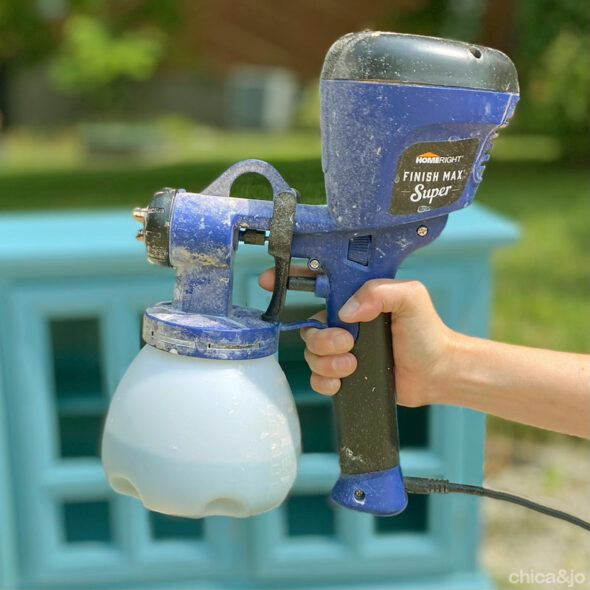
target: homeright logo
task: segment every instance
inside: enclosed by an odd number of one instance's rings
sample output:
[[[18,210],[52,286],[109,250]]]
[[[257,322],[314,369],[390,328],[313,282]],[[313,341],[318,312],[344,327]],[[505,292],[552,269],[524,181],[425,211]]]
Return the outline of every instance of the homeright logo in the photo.
[[[428,164],[451,163],[456,163],[460,162],[464,155],[450,156],[440,156],[433,152],[428,151],[417,156],[416,159],[416,164]]]

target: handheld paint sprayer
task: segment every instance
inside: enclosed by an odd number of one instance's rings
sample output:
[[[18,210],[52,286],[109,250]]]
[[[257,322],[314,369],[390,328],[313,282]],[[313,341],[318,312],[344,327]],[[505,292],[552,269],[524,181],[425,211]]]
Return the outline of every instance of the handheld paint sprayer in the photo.
[[[312,319],[283,325],[279,320],[287,289],[312,291],[327,302],[327,325],[345,328],[355,337],[356,372],[344,381],[334,400],[341,474],[330,495],[336,504],[377,515],[396,515],[407,506],[407,494],[457,491],[482,494],[490,490],[424,478],[403,478],[400,466],[390,319],[385,313],[370,323],[346,324],[338,319],[338,310],[368,279],[393,277],[404,257],[435,239],[443,230],[449,213],[471,204],[498,129],[506,125],[515,108],[519,90],[515,67],[507,56],[495,50],[442,39],[390,33],[366,32],[345,35],[328,50],[321,75],[321,136],[327,205],[298,204],[298,195],[269,163],[250,159],[233,165],[199,194],[166,188],[156,194],[148,208],[135,210],[150,262],[176,268],[173,299],[146,309],[143,324],[144,347],[126,372],[111,402],[102,444],[102,461],[111,486],[120,493],[136,496],[151,510],[192,518],[214,515],[246,517],[271,509],[283,502],[296,477],[301,431],[289,386],[276,358],[280,331],[322,324]],[[240,242],[267,246],[275,260],[276,284],[267,311],[232,305],[233,257]],[[255,172],[267,178],[273,190],[273,202],[229,197],[232,184],[240,175]],[[319,272],[315,278],[289,277],[290,257],[307,258],[309,268]]]

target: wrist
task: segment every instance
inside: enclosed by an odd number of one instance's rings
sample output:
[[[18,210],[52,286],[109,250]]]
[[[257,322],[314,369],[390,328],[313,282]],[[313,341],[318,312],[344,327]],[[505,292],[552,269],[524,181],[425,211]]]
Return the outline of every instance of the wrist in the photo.
[[[468,360],[469,351],[472,347],[471,338],[447,327],[444,337],[445,344],[443,348],[444,351],[436,368],[435,373],[431,381],[432,385],[426,393],[427,404],[437,404],[456,405],[458,391],[460,387],[461,374],[466,366],[470,364]]]

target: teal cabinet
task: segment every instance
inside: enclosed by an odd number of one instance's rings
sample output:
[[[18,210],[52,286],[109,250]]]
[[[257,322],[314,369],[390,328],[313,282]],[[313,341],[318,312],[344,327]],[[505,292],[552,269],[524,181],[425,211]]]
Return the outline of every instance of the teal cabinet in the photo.
[[[330,399],[310,391],[302,344],[295,332],[283,334],[278,357],[291,383],[302,423],[303,449],[297,481],[286,503],[271,512],[248,519],[214,517],[201,520],[178,519],[146,511],[137,500],[114,494],[108,487],[99,460],[100,434],[108,401],[125,369],[139,349],[141,311],[153,302],[170,298],[174,271],[147,265],[142,244],[133,241],[135,226],[125,211],[2,216],[0,225],[0,588],[52,588],[163,587],[212,588],[322,586],[356,587],[483,588],[489,585],[476,560],[480,530],[477,499],[459,496],[411,497],[408,509],[399,517],[379,519],[332,506],[326,497],[338,474]],[[490,257],[494,249],[517,238],[516,226],[480,207],[476,206],[452,215],[446,230],[433,245],[410,256],[398,276],[419,279],[427,284],[443,320],[456,329],[476,335],[486,335],[490,305],[491,283]],[[461,408],[435,407],[399,410],[402,464],[407,475],[432,475],[472,483],[481,483],[485,416]],[[234,298],[237,303],[264,308],[270,296],[257,286],[257,274],[272,262],[262,248],[241,246],[237,257]],[[312,293],[288,294],[286,313],[291,319],[305,317],[322,306]]]

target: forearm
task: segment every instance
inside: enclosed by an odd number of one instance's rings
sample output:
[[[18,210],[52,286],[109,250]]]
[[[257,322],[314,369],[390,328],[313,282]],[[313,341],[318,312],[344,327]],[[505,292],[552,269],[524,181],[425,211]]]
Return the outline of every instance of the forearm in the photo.
[[[455,333],[453,341],[448,373],[432,402],[463,406],[478,410],[514,421],[590,439],[590,356],[511,345],[467,336]]]

